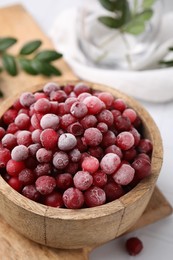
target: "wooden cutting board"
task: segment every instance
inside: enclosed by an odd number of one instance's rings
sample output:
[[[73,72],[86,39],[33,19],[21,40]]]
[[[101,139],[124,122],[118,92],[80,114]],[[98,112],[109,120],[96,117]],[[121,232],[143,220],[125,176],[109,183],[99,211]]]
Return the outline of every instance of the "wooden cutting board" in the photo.
[[[4,219],[0,218],[0,259],[5,260],[49,260],[47,259],[55,260],[84,260],[88,259],[88,254],[94,248],[88,248],[73,250],[68,250],[54,249],[43,246],[29,240],[16,232],[6,223]],[[10,49],[11,53],[17,54],[18,51],[23,44],[30,40],[39,39],[43,41],[43,49],[50,48],[54,48],[50,40],[41,30],[33,19],[21,5],[15,5],[7,8],[0,9],[0,37],[12,36],[18,38],[18,43]],[[63,74],[60,78],[54,77],[48,79],[42,76],[31,76],[22,72],[16,77],[11,77],[4,72],[0,74],[0,87],[4,94],[4,100],[11,95],[21,92],[33,85],[41,83],[50,80],[73,80],[77,78],[66,64],[62,58],[54,63],[60,68]],[[129,232],[133,230],[138,229],[159,220],[164,218],[172,213],[172,207],[159,190],[158,188],[155,188],[152,198],[141,218]]]

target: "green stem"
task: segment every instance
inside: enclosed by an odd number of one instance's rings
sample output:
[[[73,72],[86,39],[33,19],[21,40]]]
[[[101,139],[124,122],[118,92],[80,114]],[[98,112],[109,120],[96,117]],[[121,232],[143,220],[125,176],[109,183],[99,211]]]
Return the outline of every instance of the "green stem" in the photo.
[[[138,8],[138,0],[134,0],[134,4],[133,15],[135,16],[137,12]]]

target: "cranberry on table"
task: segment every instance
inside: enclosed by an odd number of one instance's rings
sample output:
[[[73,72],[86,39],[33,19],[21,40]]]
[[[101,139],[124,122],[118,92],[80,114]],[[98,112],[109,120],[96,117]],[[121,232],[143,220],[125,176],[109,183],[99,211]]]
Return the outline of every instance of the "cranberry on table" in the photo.
[[[129,255],[134,256],[138,255],[141,252],[143,248],[143,244],[141,240],[138,238],[136,237],[133,237],[129,238],[126,242],[126,249],[129,254]]]

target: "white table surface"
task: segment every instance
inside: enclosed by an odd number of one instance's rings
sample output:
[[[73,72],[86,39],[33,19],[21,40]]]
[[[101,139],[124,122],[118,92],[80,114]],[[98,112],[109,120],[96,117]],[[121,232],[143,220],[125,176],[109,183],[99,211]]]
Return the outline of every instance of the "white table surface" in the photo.
[[[90,256],[90,260],[115,260],[113,259],[123,260],[132,259],[124,250],[124,244],[127,238],[136,235],[144,242],[144,250],[135,258],[139,260],[173,260],[173,215],[149,226],[127,235],[110,242],[94,250]],[[162,104],[154,104],[140,101],[143,105],[150,113],[159,127],[163,141],[164,149],[164,162],[158,182],[158,186],[172,205],[173,205],[173,102]],[[47,35],[55,19],[59,13],[68,8],[81,5],[85,0],[17,0],[19,1],[11,0],[0,0],[0,8],[11,4],[20,3],[30,12]],[[164,7],[165,5],[164,12],[173,10],[173,1],[169,0],[165,0]]]

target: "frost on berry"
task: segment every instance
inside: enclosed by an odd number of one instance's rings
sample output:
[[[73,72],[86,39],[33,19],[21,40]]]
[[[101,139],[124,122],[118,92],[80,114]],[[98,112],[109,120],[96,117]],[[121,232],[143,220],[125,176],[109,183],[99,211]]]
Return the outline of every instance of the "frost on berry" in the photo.
[[[13,160],[18,161],[22,161],[27,159],[29,154],[29,150],[26,146],[22,145],[17,145],[19,146],[14,147],[11,153],[11,156]]]
[[[73,178],[74,186],[80,190],[82,190],[80,191],[86,190],[91,186],[93,182],[93,178],[89,172],[85,171],[78,171],[74,176]]]
[[[120,158],[117,154],[111,153],[109,153],[105,155],[102,159],[100,163],[100,166],[103,171],[104,172],[109,175],[110,174],[114,173],[120,165],[121,162]]]
[[[72,188],[68,188],[63,194],[63,201],[66,207],[70,209],[78,209],[82,207],[84,203],[84,198],[83,194],[79,189],[71,187]]]
[[[61,151],[62,152],[56,152],[53,158],[53,164],[55,167],[55,168],[59,169],[63,169],[67,166],[69,162],[69,158],[67,154],[65,152]]]
[[[98,146],[102,141],[103,137],[101,132],[97,128],[91,127],[93,128],[89,128],[85,130],[84,135],[84,139],[87,145],[92,146]]]
[[[77,142],[76,137],[73,135],[69,133],[65,133],[61,135],[60,136],[58,140],[58,148],[63,151],[67,151],[72,149],[76,146]]]
[[[134,167],[133,169],[130,165],[126,164],[122,164],[116,172],[114,173],[113,178],[116,183],[122,185],[127,185],[133,180],[135,172]]]
[[[94,186],[92,187],[91,187],[85,191],[84,196],[85,202],[88,207],[93,207],[97,206],[102,205],[105,203],[106,199],[106,195],[103,189],[102,189],[98,187]]]
[[[43,195],[45,195],[49,194],[53,191],[56,186],[56,183],[55,178],[54,178],[50,176],[42,176],[38,177],[35,183],[36,187],[36,190]]]
[[[36,101],[35,98],[34,94],[30,92],[24,92],[20,97],[20,103],[23,105],[21,106],[28,107],[34,103]]]
[[[60,120],[59,118],[60,117],[54,114],[46,114],[41,118],[40,123],[40,124],[43,130],[44,129],[51,128],[55,130],[58,129]]]

